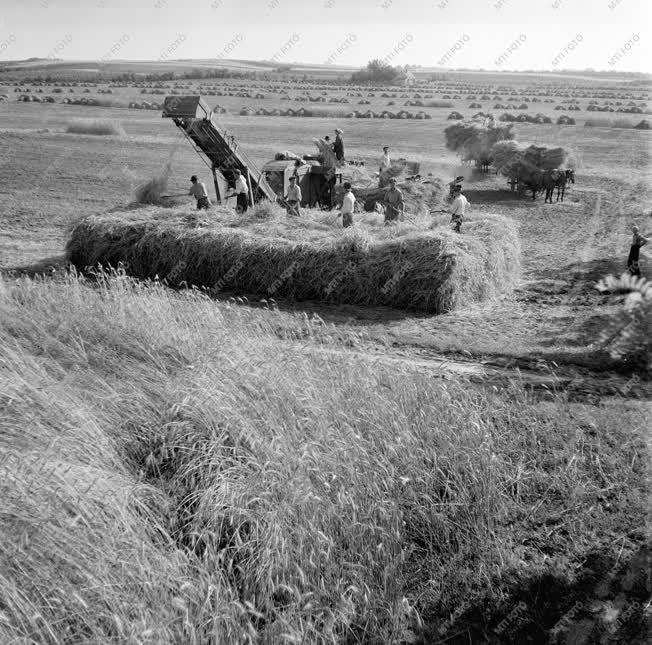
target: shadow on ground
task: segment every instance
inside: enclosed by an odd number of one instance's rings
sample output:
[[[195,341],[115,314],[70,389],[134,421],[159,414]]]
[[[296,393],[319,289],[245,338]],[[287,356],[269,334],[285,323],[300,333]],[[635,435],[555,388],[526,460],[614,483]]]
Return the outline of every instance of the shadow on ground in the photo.
[[[509,600],[492,609],[480,600],[456,618],[453,623],[427,627],[420,643],[456,645],[480,644],[511,645],[607,645],[645,645],[650,627],[646,607],[652,587],[650,579],[650,547],[643,545],[626,554],[621,552],[617,561],[609,554],[606,547],[586,553],[581,566],[575,575],[559,572],[548,572],[532,578],[519,580],[517,573],[509,587]]]
[[[32,264],[12,267],[4,267],[0,268],[0,273],[8,277],[15,276],[27,276],[31,278],[40,275],[48,275],[52,273],[66,268],[67,264],[65,255],[61,255],[51,256],[38,261]]]

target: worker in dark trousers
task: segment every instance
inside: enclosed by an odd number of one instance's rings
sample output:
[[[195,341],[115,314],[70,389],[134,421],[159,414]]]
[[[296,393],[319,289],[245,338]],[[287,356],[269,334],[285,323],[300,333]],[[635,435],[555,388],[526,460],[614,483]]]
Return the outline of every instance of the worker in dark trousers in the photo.
[[[627,262],[627,268],[630,275],[637,277],[641,277],[640,262],[640,248],[650,240],[639,233],[639,227],[633,223],[632,228],[633,237]]]
[[[192,185],[188,194],[194,196],[197,201],[197,210],[210,208],[210,203],[205,185],[203,182],[199,182],[197,176],[193,175],[191,178],[191,183]]]
[[[336,136],[335,140],[333,144],[333,150],[335,154],[337,161],[344,161],[344,144],[342,136],[343,132],[340,128],[336,128],[335,131]]]
[[[236,210],[240,213],[244,213],[248,210],[249,192],[249,188],[246,180],[239,169],[234,170],[235,180]]]

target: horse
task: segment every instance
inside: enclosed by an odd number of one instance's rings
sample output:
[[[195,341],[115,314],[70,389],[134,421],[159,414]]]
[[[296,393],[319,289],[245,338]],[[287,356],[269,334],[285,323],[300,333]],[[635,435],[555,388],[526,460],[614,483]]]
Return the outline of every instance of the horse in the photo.
[[[557,189],[557,196],[556,201],[562,201],[565,193],[566,186],[568,182],[575,183],[574,172],[572,169],[562,170],[555,169],[546,171],[544,176],[545,198],[544,203],[552,203],[552,198],[555,188]]]

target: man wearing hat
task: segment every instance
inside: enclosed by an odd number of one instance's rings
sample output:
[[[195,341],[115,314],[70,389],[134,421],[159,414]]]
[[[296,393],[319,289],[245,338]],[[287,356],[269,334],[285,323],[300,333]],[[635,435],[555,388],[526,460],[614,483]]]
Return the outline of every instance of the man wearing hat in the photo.
[[[343,132],[341,129],[337,128],[335,130],[336,137],[333,146],[333,150],[338,161],[344,161],[344,145],[342,136]]]
[[[389,188],[386,193],[384,198],[385,216],[385,224],[397,221],[403,216],[404,208],[403,195],[396,185],[396,180],[393,176],[389,181]]]
[[[192,185],[188,194],[194,196],[197,201],[197,210],[210,208],[210,203],[205,185],[203,182],[199,182],[197,176],[193,175],[190,179]]]
[[[300,216],[300,205],[302,198],[301,188],[298,184],[296,175],[292,175],[289,179],[290,183],[285,197],[286,205],[287,215]]]
[[[461,227],[464,217],[466,209],[469,203],[465,196],[462,193],[462,187],[459,185],[453,188],[453,194],[454,198],[451,204],[451,223],[453,223],[455,232],[461,233]]]

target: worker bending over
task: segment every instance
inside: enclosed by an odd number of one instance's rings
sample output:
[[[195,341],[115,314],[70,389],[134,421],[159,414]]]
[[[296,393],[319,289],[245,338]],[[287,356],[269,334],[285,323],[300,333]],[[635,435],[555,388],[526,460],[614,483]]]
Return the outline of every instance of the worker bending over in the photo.
[[[197,201],[197,208],[198,210],[210,208],[210,203],[205,185],[203,182],[199,182],[197,176],[193,175],[190,179],[192,185],[188,194],[194,196]]]

